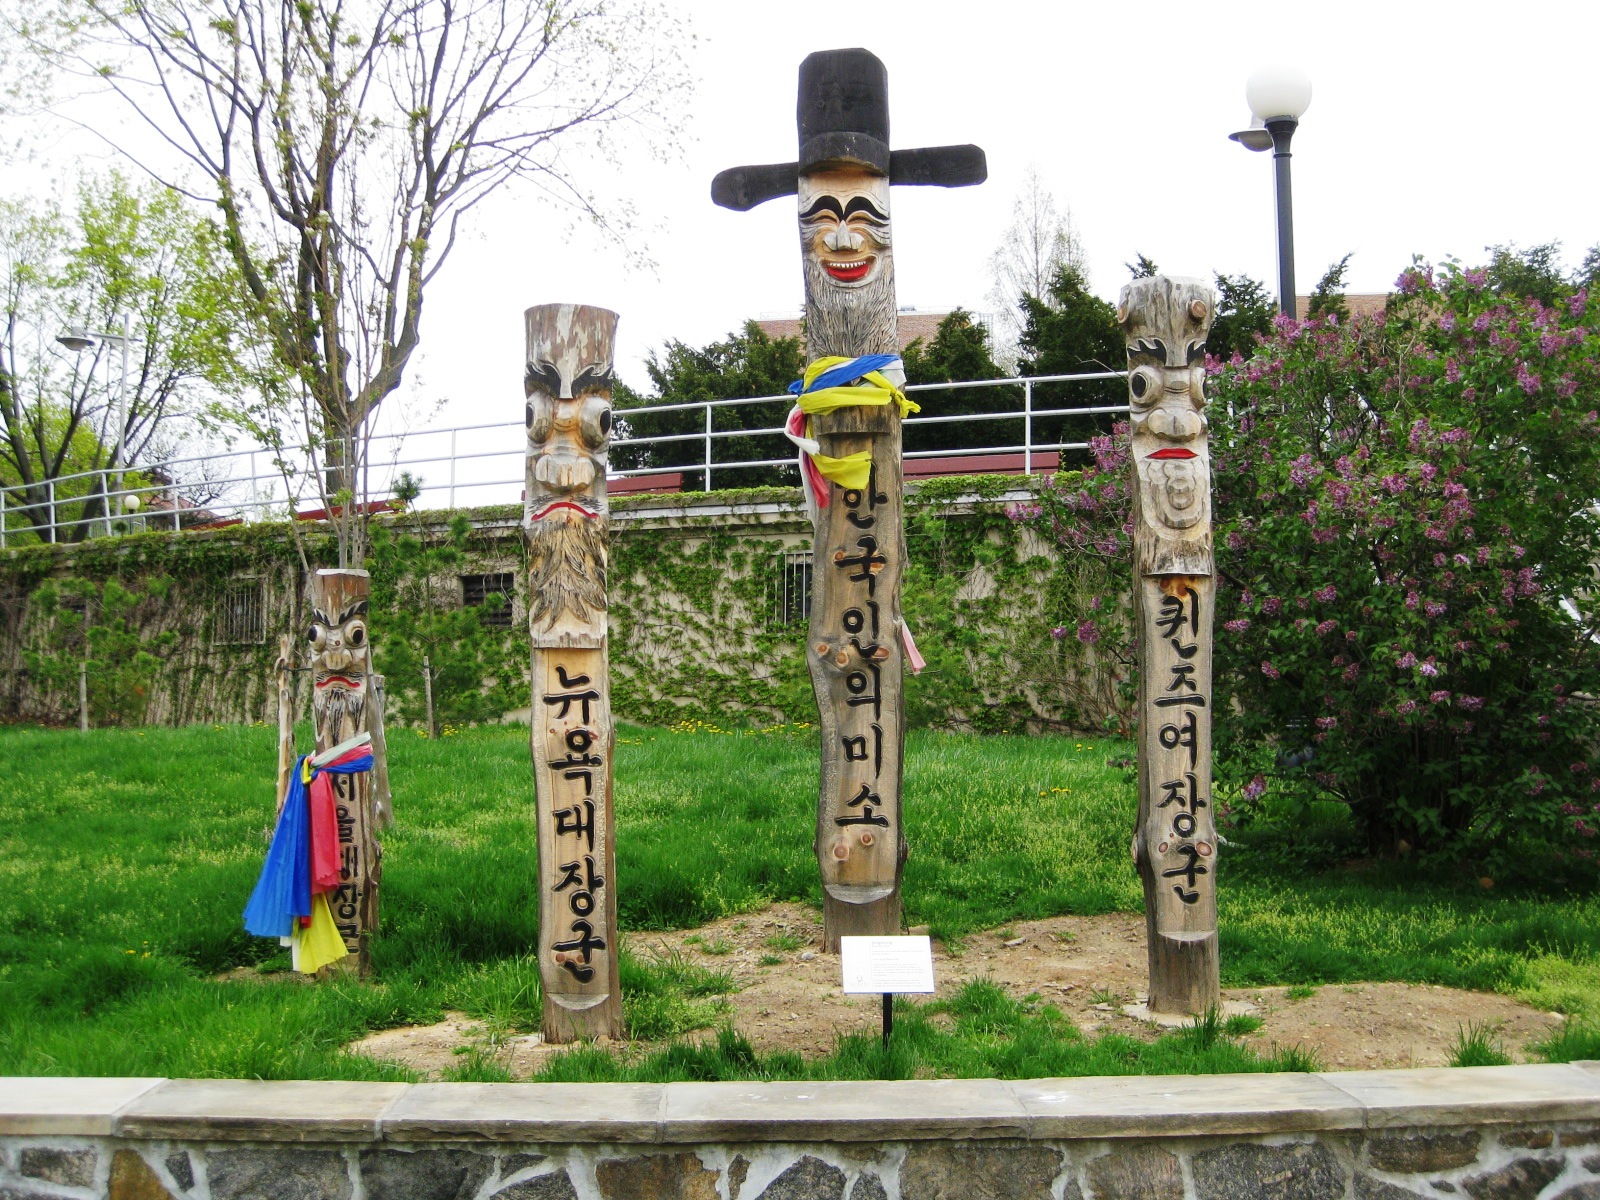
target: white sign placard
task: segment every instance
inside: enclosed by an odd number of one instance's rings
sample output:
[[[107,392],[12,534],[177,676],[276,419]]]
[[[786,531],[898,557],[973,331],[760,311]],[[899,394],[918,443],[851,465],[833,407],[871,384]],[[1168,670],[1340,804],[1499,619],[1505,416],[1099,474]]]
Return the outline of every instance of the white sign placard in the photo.
[[[931,993],[935,991],[930,937],[926,936],[844,936],[839,939],[844,993],[849,994],[884,993]]]

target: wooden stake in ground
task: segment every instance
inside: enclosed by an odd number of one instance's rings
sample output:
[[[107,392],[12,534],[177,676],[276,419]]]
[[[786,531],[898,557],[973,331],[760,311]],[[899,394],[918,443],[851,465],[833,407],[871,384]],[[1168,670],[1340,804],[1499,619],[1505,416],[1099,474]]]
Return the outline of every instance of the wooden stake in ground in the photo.
[[[822,748],[815,849],[823,882],[825,946],[836,953],[841,935],[897,935],[901,922],[900,875],[908,850],[901,817],[903,726],[901,576],[906,555],[902,515],[901,409],[894,390],[905,381],[899,361],[889,196],[893,184],[969,185],[986,178],[985,155],[973,145],[890,151],[886,68],[866,49],[814,52],[800,65],[798,116],[800,151],[797,162],[730,169],[716,176],[711,194],[718,205],[743,210],[778,196],[797,195],[806,295],[807,385],[790,430],[807,452],[802,464],[814,510],[813,590],[807,659],[819,708]]]
[[[280,637],[280,652],[277,661],[278,766],[276,784],[276,813],[280,814],[286,799],[297,760],[294,743],[293,670],[294,658],[292,638],[285,634]]]
[[[1144,886],[1150,976],[1148,1006],[1152,1012],[1198,1014],[1220,1004],[1211,758],[1213,561],[1209,453],[1206,416],[1204,346],[1214,313],[1213,291],[1202,281],[1159,277],[1137,279],[1122,290],[1117,316],[1126,336],[1129,373],[1135,605],[1139,651],[1138,816],[1132,852]]]
[[[537,808],[539,871],[539,960],[543,992],[542,1036],[553,1042],[621,1035],[612,789],[613,726],[610,712],[606,593],[607,537],[606,455],[611,431],[612,357],[617,314],[601,308],[553,303],[526,310],[527,473],[524,530],[529,568],[527,602],[532,648],[532,754]]]
[[[371,657],[367,626],[370,581],[367,571],[352,569],[317,570],[311,584],[309,641],[316,753],[320,753],[370,729],[370,689]],[[340,884],[330,897],[330,911],[351,958],[343,961],[364,976],[370,972],[370,940],[378,928],[381,847],[377,839],[369,774],[329,774],[334,793],[341,858]]]

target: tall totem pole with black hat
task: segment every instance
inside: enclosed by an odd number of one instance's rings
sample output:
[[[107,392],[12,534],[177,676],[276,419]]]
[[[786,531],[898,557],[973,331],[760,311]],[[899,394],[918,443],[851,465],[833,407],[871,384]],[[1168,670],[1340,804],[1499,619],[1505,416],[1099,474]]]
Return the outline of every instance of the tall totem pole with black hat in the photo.
[[[901,420],[917,407],[905,399],[899,355],[889,202],[891,185],[967,186],[986,179],[985,153],[972,145],[890,150],[886,68],[864,48],[814,52],[800,66],[797,110],[799,161],[729,169],[712,181],[716,204],[741,211],[780,196],[797,195],[804,276],[808,366],[787,429],[801,449],[800,465],[815,528],[812,604],[807,659],[819,707],[822,738],[820,792],[815,846],[823,883],[826,948],[836,952],[842,935],[896,935],[901,923],[900,875],[908,850],[902,823],[903,665],[921,666],[902,617],[899,588],[906,554],[902,514]]]

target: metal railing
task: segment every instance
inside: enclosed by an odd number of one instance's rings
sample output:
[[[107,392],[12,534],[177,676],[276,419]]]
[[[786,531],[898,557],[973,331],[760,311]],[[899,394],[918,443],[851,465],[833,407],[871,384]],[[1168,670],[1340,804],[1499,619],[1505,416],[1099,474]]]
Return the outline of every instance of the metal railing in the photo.
[[[75,541],[88,536],[152,530],[208,527],[289,516],[323,504],[314,453],[304,446],[278,452],[257,447],[107,468],[52,478],[31,486],[0,486],[0,548],[32,536],[44,541]],[[519,420],[372,436],[368,442],[361,489],[367,497],[390,497],[403,472],[420,481],[419,509],[519,502],[525,481],[525,428]],[[700,488],[713,491],[716,473],[793,464],[794,454],[781,425],[731,429],[715,428],[718,410],[761,404],[793,404],[793,396],[777,395],[616,410],[620,425],[656,414],[703,412],[695,432],[614,437],[612,453],[631,447],[681,445],[690,452],[682,460],[612,470],[615,478],[664,474],[701,475]],[[905,452],[908,459],[1020,455],[1023,474],[1035,473],[1040,453],[1086,450],[1088,441],[1036,441],[1038,423],[1047,419],[1126,414],[1127,403],[1037,408],[1035,389],[1048,384],[1108,382],[1126,377],[1120,371],[1010,378],[909,386],[910,394],[1001,387],[1021,389],[1021,407],[997,412],[909,417],[904,427],[1022,421],[1022,437],[1018,442]],[[717,446],[729,438],[770,438],[778,451],[773,457],[718,461]],[[124,507],[123,497],[138,497],[133,512]],[[116,495],[115,479],[123,477],[122,492]]]

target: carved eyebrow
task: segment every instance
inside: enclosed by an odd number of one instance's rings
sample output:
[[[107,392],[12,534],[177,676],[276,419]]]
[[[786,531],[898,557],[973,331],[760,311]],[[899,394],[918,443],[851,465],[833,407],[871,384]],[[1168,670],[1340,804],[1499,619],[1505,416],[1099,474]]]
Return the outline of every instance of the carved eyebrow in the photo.
[[[330,627],[343,624],[355,616],[366,616],[369,609],[369,600],[359,600],[338,614],[337,619],[331,619],[322,609],[312,608],[312,615],[315,622]]]
[[[1132,358],[1137,354],[1155,358],[1164,366],[1167,360],[1167,349],[1165,343],[1159,339],[1145,339],[1141,338],[1137,343],[1127,348],[1128,357]]]
[[[589,366],[580,371],[573,383],[572,391],[575,397],[589,390],[610,390],[613,385],[612,366],[607,363],[598,363]]]
[[[831,212],[838,219],[842,221],[845,216],[845,211],[835,197],[824,195],[818,197],[811,205],[800,214],[800,220],[810,220],[825,212]]]
[[[1189,343],[1187,357],[1187,364],[1192,364],[1199,360],[1203,359],[1205,355],[1205,342],[1197,340]]]
[[[863,196],[858,196],[851,199],[844,209],[845,219],[857,213],[864,213],[874,220],[881,222],[887,222],[889,218],[887,214],[881,211],[870,198]]]

